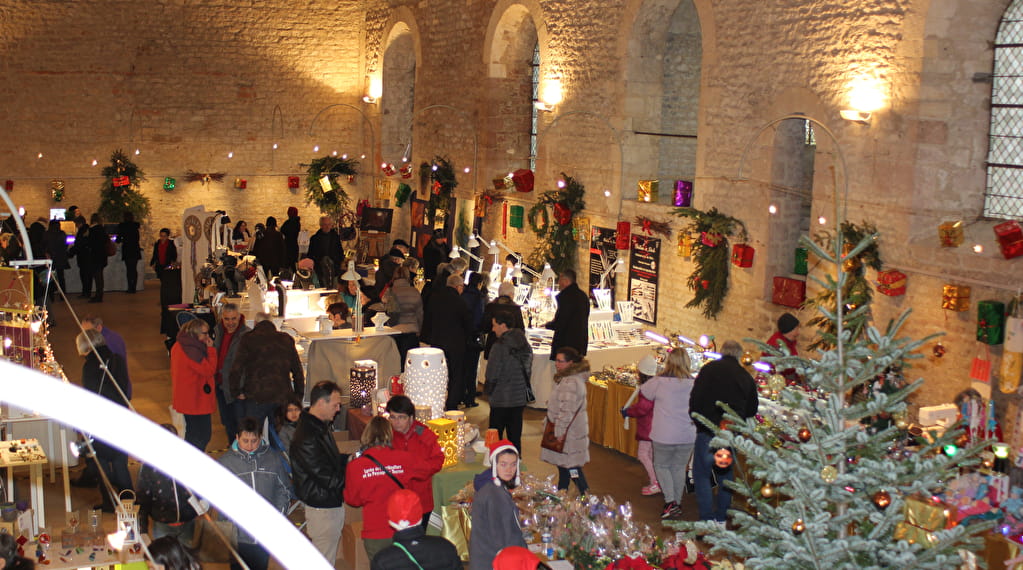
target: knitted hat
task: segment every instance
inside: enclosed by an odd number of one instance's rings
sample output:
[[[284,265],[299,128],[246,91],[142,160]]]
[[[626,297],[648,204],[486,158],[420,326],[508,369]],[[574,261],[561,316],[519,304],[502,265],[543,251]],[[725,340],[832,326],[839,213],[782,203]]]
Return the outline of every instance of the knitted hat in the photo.
[[[656,376],[660,371],[660,366],[654,356],[648,354],[638,362],[637,367],[639,372],[647,376]]]
[[[515,478],[514,482],[517,487],[520,483],[520,459],[518,449],[508,440],[499,440],[491,444],[489,457],[492,469],[492,477],[495,484],[500,486],[502,483],[497,471],[497,456],[506,451],[510,451],[515,453],[517,458]]]
[[[500,550],[493,562],[493,568],[496,570],[535,570],[538,566],[540,562],[539,558],[526,548],[519,546],[509,546]]]
[[[391,527],[399,531],[422,524],[423,510],[420,499],[416,493],[407,489],[401,489],[396,491],[388,498],[387,507],[388,520]]]
[[[288,218],[298,216],[299,212],[297,208],[297,207],[292,206],[287,209],[287,214]]]
[[[785,313],[780,316],[777,322],[777,329],[783,334],[790,332],[797,327],[800,323],[796,317],[789,313]]]

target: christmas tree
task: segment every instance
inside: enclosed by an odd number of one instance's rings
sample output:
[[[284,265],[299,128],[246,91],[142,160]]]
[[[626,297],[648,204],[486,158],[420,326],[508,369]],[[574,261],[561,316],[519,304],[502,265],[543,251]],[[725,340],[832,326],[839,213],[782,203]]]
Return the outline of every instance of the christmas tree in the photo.
[[[702,534],[715,553],[746,562],[746,568],[784,569],[797,568],[859,569],[866,568],[958,568],[962,563],[962,550],[976,550],[988,523],[971,524],[928,530],[904,525],[908,515],[936,509],[940,518],[944,509],[933,497],[965,466],[975,465],[988,440],[965,445],[961,426],[930,438],[914,438],[906,432],[906,398],[923,384],[922,380],[884,390],[874,384],[917,355],[916,351],[932,338],[913,340],[898,336],[909,312],[889,324],[883,333],[872,326],[857,327],[870,303],[847,310],[842,291],[849,274],[838,269],[827,281],[816,280],[835,295],[834,310],[822,305],[817,308],[833,325],[834,333],[820,332],[829,349],[810,358],[782,356],[767,359],[780,369],[794,368],[806,379],[806,387],[788,387],[769,381],[777,395],[776,404],[761,398],[760,415],[744,420],[726,408],[727,429],[718,430],[711,447],[731,447],[744,465],[735,482],[726,483],[738,494],[730,514],[734,530],[723,530],[711,522],[679,522],[673,526]],[[844,244],[840,231],[830,252],[804,238],[804,244],[816,255],[840,268]],[[845,253],[853,258],[872,245],[877,236],[870,234]],[[966,448],[955,450],[955,442]]]
[[[151,207],[149,199],[139,191],[139,184],[145,180],[144,174],[125,154],[122,150],[118,149],[111,154],[111,164],[103,168],[102,173],[105,179],[101,188],[101,198],[99,213],[106,222],[118,222],[122,220],[126,212],[131,212],[134,216],[136,221],[143,221],[147,219],[150,213]]]

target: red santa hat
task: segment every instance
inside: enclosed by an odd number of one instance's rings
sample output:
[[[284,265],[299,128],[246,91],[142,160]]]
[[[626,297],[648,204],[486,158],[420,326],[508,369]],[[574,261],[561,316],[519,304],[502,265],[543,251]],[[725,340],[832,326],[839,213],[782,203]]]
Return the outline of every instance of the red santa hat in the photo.
[[[423,509],[418,495],[413,491],[406,489],[402,489],[395,492],[388,498],[387,507],[388,520],[391,527],[400,531],[421,524],[423,515]]]
[[[504,439],[496,441],[490,445],[490,459],[492,470],[492,477],[495,485],[501,485],[502,483],[497,471],[497,459],[500,454],[510,451],[516,454],[516,470],[514,483],[517,487],[520,483],[520,462],[521,458],[517,449],[509,440]]]
[[[540,562],[539,558],[526,548],[519,546],[509,546],[502,549],[493,560],[493,568],[496,570],[535,570],[538,566]]]

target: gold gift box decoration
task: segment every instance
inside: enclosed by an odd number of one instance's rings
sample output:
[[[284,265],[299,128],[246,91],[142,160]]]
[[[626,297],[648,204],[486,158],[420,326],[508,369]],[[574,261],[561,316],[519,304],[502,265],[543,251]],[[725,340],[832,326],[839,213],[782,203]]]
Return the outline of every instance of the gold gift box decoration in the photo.
[[[678,235],[677,252],[679,257],[688,258],[692,257],[693,253],[693,249],[695,242],[695,238],[691,232],[682,230],[684,231],[679,231]]]
[[[375,198],[378,200],[386,200],[390,198],[391,194],[391,181],[387,179],[378,179],[375,183]]]
[[[942,296],[942,309],[960,312],[968,311],[970,307],[970,287],[964,286],[948,285],[944,285]]]
[[[659,190],[659,180],[638,180],[638,189],[637,200],[641,202],[657,202]]]
[[[959,247],[964,242],[964,229],[962,221],[948,221],[939,225],[939,239],[942,247]]]
[[[458,444],[458,436],[459,426],[458,422],[445,418],[438,418],[426,422],[427,426],[437,435],[439,444],[445,456],[443,467],[448,467],[458,464],[460,451]]]
[[[953,509],[943,502],[913,497],[906,498],[904,513],[905,519],[897,524],[893,536],[897,540],[905,540],[911,543],[918,543],[925,547],[931,547],[936,540],[934,532],[950,528],[954,525],[955,518]]]

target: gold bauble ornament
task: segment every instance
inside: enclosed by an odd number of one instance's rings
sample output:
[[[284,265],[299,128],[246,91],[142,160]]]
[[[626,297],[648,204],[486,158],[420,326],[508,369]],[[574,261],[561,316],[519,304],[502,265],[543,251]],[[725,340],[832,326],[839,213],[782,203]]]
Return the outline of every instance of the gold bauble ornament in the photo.
[[[838,473],[837,469],[833,466],[828,465],[821,469],[820,475],[822,479],[825,483],[830,484],[834,482],[837,478]]]
[[[769,389],[773,392],[780,392],[785,388],[786,384],[786,380],[782,375],[778,374],[772,374],[767,381],[767,385]]]
[[[811,439],[812,435],[811,431],[808,428],[804,427],[797,432],[797,436],[799,440],[803,443],[807,442]]]
[[[756,359],[751,351],[745,351],[742,356],[740,361],[743,366],[751,366]]]
[[[773,486],[769,483],[765,483],[760,490],[760,494],[765,498],[772,498],[775,494],[775,490]]]
[[[890,505],[892,501],[891,495],[885,490],[880,490],[875,493],[872,497],[872,501],[876,507],[882,510],[886,509]]]
[[[797,536],[802,534],[806,529],[804,522],[801,518],[795,521],[792,526],[792,532]]]

